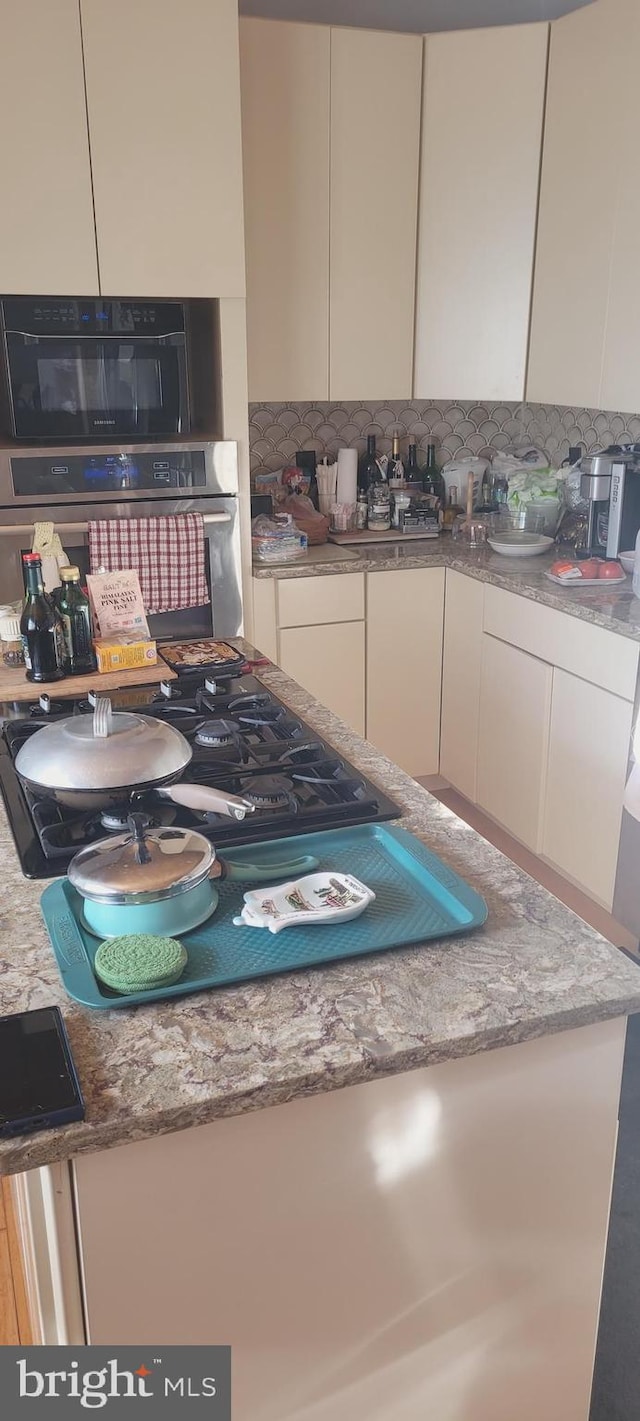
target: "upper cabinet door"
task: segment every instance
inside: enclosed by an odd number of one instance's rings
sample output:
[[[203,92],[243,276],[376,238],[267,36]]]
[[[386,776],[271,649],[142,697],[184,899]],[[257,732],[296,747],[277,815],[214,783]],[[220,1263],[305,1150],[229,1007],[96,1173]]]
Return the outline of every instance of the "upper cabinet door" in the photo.
[[[327,400],[329,396],[329,172],[330,32],[328,27],[244,18],[240,23],[240,39],[246,242],[249,397],[252,401]]]
[[[0,223],[0,291],[7,294],[98,295],[98,281],[84,87],[78,0],[18,0],[3,6],[0,27],[0,182],[2,193],[2,219]]]
[[[548,36],[548,25],[532,24],[435,35],[427,38],[423,111],[416,326],[415,395],[420,398],[455,397],[465,399],[522,400],[524,390],[540,164]]]
[[[617,196],[621,164],[626,94],[635,101],[635,83],[625,89],[626,57],[631,54],[632,13],[638,0],[598,0],[552,24],[551,44],[527,390],[529,401],[597,407],[601,404],[601,382]],[[633,175],[637,158],[637,137],[635,151],[628,158],[627,177],[629,193],[637,188]],[[634,271],[637,267],[636,233],[630,231]],[[614,397],[614,408],[636,408],[618,403]]]
[[[422,53],[422,40],[416,36],[333,28],[331,32],[330,314],[330,366],[329,391],[331,399],[403,399],[411,396]]]
[[[156,0],[81,0],[88,108],[101,290],[105,295],[186,297],[209,296],[243,297],[245,289],[237,0],[189,0],[159,5]]]
[[[640,411],[640,365],[638,361],[638,330],[640,319],[640,263],[638,257],[638,235],[640,228],[640,190],[637,179],[638,157],[640,150],[640,112],[637,96],[637,65],[640,52],[640,5],[637,0],[623,0],[623,9],[617,28],[627,40],[624,53],[618,53],[616,74],[618,111],[615,117],[615,158],[617,165],[617,197],[613,205],[615,220],[611,257],[601,383],[598,405],[608,410]],[[610,170],[608,178],[611,182],[611,153],[609,153]],[[584,214],[583,221],[588,221],[590,214]]]

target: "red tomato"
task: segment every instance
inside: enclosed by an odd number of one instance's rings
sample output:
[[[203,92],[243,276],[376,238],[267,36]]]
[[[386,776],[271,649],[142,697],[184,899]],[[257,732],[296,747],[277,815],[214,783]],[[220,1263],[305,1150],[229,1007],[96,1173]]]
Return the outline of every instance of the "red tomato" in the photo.
[[[597,579],[601,574],[601,569],[607,565],[597,558],[592,558],[584,561],[579,564],[582,577],[588,579]]]
[[[601,564],[598,575],[600,579],[605,580],[619,579],[621,577],[623,570],[620,564],[616,561],[608,561]]]

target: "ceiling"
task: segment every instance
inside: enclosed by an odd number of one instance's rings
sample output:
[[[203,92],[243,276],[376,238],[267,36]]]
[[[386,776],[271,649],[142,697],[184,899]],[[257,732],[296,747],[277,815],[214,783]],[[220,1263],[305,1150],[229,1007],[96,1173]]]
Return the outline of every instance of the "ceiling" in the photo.
[[[240,13],[264,17],[383,29],[414,31],[419,33],[552,19],[580,7],[590,0],[240,0]]]

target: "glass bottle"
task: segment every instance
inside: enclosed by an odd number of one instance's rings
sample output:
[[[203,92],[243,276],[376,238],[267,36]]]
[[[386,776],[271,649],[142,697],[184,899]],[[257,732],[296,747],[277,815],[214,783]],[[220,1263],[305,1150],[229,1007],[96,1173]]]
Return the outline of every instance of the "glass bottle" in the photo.
[[[376,531],[388,531],[391,526],[391,495],[388,482],[378,467],[377,480],[370,484],[368,492],[368,512],[367,523],[369,528]]]
[[[458,502],[458,491],[457,486],[451,485],[449,491],[449,496],[448,501],[443,511],[442,524],[445,529],[451,530],[458,515],[463,512]]]
[[[39,554],[24,554],[23,559],[27,581],[25,602],[20,621],[20,627],[27,678],[35,682],[47,682],[61,679],[64,675],[63,644],[60,626],[54,606],[44,591],[41,561]]]
[[[389,460],[388,469],[388,480],[391,488],[400,488],[404,486],[405,478],[405,470],[403,461],[400,452],[400,437],[398,433],[394,433],[392,440],[392,452]]]
[[[413,485],[416,492],[422,490],[422,472],[419,468],[417,454],[417,444],[413,442],[408,445],[408,458],[405,470],[405,478],[407,485]]]
[[[426,463],[423,473],[423,491],[432,503],[436,510],[444,508],[446,500],[446,491],[443,477],[437,467],[435,455],[435,445],[430,443],[427,447],[427,456]]]
[[[80,585],[80,572],[76,566],[61,568],[60,574],[62,586],[58,601],[58,607],[63,627],[65,642],[65,670],[70,674],[82,674],[96,670],[96,659],[93,651],[89,600]]]
[[[360,463],[358,473],[358,488],[367,495],[370,487],[380,476],[380,471],[376,457],[376,434],[368,434],[367,439],[367,451]]]

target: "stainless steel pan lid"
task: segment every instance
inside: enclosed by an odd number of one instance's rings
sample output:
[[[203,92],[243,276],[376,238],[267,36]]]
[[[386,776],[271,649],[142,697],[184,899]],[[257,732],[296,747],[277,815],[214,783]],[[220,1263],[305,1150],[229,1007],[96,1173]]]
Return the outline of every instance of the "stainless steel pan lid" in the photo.
[[[71,862],[68,872],[70,882],[82,896],[96,902],[119,904],[141,904],[175,897],[195,887],[209,876],[215,857],[215,848],[198,832],[172,827],[148,830],[141,815],[132,815],[129,820],[130,831],[100,841],[81,850]]]
[[[15,763],[17,772],[25,779],[50,790],[106,791],[123,788],[131,789],[178,775],[191,761],[191,749],[181,733],[165,722],[142,715],[112,711],[110,700],[98,698],[93,716],[79,715],[65,718],[42,728],[29,738],[19,750]]]

